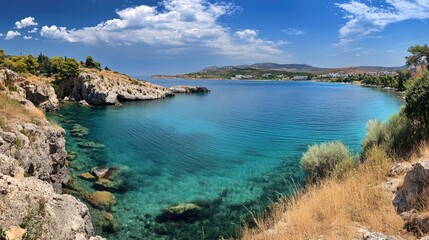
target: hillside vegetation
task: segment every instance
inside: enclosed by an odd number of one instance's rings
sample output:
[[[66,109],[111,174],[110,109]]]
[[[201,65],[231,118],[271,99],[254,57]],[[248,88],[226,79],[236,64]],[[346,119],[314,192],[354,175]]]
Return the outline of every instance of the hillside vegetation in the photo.
[[[302,155],[301,164],[308,177],[308,186],[304,189],[297,189],[294,197],[280,199],[276,206],[264,215],[254,217],[255,228],[243,228],[242,239],[388,239],[386,235],[394,236],[401,239],[416,239],[429,234],[429,229],[427,225],[429,210],[429,199],[425,190],[429,187],[423,177],[416,177],[421,173],[426,173],[426,167],[429,157],[429,148],[426,143],[429,137],[429,72],[424,70],[411,80],[406,93],[405,105],[398,114],[393,115],[386,123],[375,120],[368,122],[366,136],[362,144],[362,154],[353,159],[345,146],[337,142],[310,146],[307,152]],[[414,64],[428,66],[428,57],[418,52],[410,51],[412,62],[407,61],[408,66]],[[379,238],[368,238],[364,236],[379,236]],[[410,188],[411,195],[404,195]],[[417,162],[422,164],[411,165]]]

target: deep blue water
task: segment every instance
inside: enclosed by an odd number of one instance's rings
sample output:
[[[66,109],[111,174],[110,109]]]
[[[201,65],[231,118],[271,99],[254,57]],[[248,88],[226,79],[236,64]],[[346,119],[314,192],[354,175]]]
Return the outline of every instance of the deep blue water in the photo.
[[[364,136],[366,122],[371,119],[387,120],[390,115],[398,111],[402,103],[395,95],[368,88],[344,84],[308,82],[219,81],[167,80],[149,80],[167,87],[180,84],[205,86],[212,90],[208,95],[181,95],[163,100],[126,103],[122,106],[94,107],[81,107],[73,104],[64,106],[58,113],[65,117],[55,117],[68,132],[77,123],[89,129],[90,134],[82,139],[67,136],[67,150],[77,152],[78,158],[70,164],[73,175],[88,171],[95,166],[120,166],[124,171],[127,186],[124,191],[115,194],[118,201],[112,212],[119,224],[119,230],[114,234],[99,233],[113,239],[202,239],[215,239],[222,234],[226,236],[236,236],[240,225],[249,219],[248,209],[252,211],[261,211],[281,194],[288,194],[296,184],[302,184],[304,178],[299,166],[299,158],[309,145],[326,141],[340,140],[349,146],[356,154],[360,149],[360,144]],[[155,219],[165,207],[182,202],[195,202],[202,208],[201,218],[193,223],[179,222],[158,223]],[[92,141],[103,144],[104,148],[94,150],[77,148],[77,141]],[[93,191],[90,183],[77,179],[78,183],[89,192]]]

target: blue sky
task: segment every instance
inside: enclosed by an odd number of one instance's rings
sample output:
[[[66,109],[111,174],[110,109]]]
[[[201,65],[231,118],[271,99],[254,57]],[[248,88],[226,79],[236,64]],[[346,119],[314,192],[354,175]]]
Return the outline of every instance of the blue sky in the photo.
[[[365,65],[399,66],[404,64],[404,58],[410,45],[428,43],[429,37],[429,0],[340,0],[336,1],[316,0],[244,0],[224,1],[202,0],[166,0],[162,1],[144,0],[59,0],[54,2],[46,0],[35,0],[21,1],[17,0],[3,3],[0,12],[0,48],[11,54],[36,55],[41,52],[49,56],[57,55],[71,57],[81,60],[90,55],[110,68],[133,75],[146,75],[160,73],[178,73],[194,71],[209,66],[248,64],[259,62],[298,63],[305,63],[321,67],[341,67]]]

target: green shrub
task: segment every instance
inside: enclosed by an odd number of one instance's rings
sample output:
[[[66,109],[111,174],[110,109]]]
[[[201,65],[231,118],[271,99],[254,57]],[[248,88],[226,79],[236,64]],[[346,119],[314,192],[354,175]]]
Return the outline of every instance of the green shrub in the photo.
[[[345,177],[348,173],[355,169],[355,161],[350,157],[338,163],[335,167],[332,173],[332,177],[339,179],[341,179]]]
[[[46,209],[46,203],[43,201],[39,201],[37,205],[35,206],[29,206],[28,211],[26,215],[22,220],[21,224],[19,226],[27,230],[26,234],[23,239],[26,240],[33,240],[40,239],[45,231],[46,231],[46,226],[49,220],[49,215]]]
[[[404,113],[402,110],[400,113],[391,116],[388,123],[391,135],[390,140],[389,151],[391,155],[395,154],[401,156],[405,156],[409,154],[415,147],[421,137],[422,139],[421,132],[417,128],[413,126],[411,122]]]
[[[371,120],[367,123],[366,130],[366,134],[364,139],[362,143],[362,150],[364,157],[367,151],[375,146],[385,146],[389,143],[390,139],[390,134],[389,125],[386,123],[382,122],[378,120]]]
[[[0,224],[0,240],[6,240],[6,238],[5,231],[4,231],[2,226]]]
[[[338,165],[343,161],[351,159],[351,155],[350,155],[349,150],[345,145],[340,142],[332,142],[326,143],[316,144],[308,148],[307,152],[304,153],[301,159],[301,166],[309,175],[310,181],[316,181],[330,176]],[[338,175],[342,175],[339,173],[341,172],[338,168]],[[349,164],[344,164],[345,166]]]
[[[0,117],[0,128],[3,128],[4,129],[6,125],[6,119],[4,117]]]

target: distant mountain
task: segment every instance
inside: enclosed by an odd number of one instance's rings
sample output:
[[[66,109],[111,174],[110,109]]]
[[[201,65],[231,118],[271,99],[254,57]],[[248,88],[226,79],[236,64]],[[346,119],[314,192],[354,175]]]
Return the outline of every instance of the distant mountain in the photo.
[[[407,66],[394,67],[372,66],[342,67],[344,68],[322,68],[313,66],[306,64],[284,64],[272,63],[268,62],[266,63],[257,63],[250,65],[225,66],[221,67],[214,66],[208,67],[200,71],[203,73],[224,71],[234,69],[244,69],[267,70],[274,70],[296,72],[309,72],[313,73],[322,72],[337,72],[341,71],[352,72],[369,72],[376,71],[374,72],[387,71],[396,71],[405,70]]]

